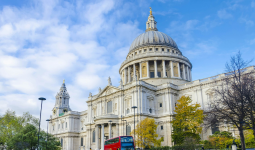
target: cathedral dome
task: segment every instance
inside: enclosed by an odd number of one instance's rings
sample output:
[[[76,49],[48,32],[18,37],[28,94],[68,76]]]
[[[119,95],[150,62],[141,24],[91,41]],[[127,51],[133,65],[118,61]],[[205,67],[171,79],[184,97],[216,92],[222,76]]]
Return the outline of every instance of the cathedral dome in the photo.
[[[129,50],[130,51],[139,47],[151,45],[157,45],[170,46],[178,49],[177,45],[173,39],[171,37],[164,33],[157,31],[152,31],[150,30],[138,36],[132,43]]]

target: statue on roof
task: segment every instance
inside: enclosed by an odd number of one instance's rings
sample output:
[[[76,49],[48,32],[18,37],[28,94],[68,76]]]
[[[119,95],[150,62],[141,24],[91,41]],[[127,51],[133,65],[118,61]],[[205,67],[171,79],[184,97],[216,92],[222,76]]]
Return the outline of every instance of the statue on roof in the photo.
[[[111,78],[109,76],[108,81],[108,86],[112,85]]]

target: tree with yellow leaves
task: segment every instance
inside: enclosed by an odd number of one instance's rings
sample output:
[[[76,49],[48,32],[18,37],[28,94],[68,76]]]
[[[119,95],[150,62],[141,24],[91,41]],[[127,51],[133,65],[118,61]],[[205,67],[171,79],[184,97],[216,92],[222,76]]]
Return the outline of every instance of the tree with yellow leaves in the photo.
[[[158,134],[156,134],[156,130],[158,125],[155,124],[155,120],[154,119],[146,118],[136,125],[135,132],[136,139],[135,144],[140,147],[145,148],[151,148],[153,146],[161,146],[161,142],[163,141],[163,138],[158,139],[157,140]],[[132,130],[131,135],[134,135],[134,130]]]
[[[202,128],[201,125],[203,122],[204,117],[203,112],[203,110],[199,109],[200,105],[201,104],[192,104],[192,100],[188,97],[182,96],[177,102],[174,112],[176,113],[173,120],[171,121],[173,128],[172,138],[175,145],[182,145],[186,137],[187,138],[192,138],[197,141],[197,144],[199,142],[200,138],[199,134],[202,132]]]

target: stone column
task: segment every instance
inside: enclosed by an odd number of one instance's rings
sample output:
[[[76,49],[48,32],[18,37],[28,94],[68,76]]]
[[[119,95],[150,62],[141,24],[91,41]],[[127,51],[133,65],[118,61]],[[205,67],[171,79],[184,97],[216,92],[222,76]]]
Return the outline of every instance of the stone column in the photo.
[[[96,126],[95,135],[96,149],[97,150],[99,150],[99,136],[98,138],[99,129],[97,128],[99,128],[97,124]]]
[[[136,74],[135,64],[133,64],[133,81],[137,80],[135,79],[136,77],[135,78]]]
[[[188,70],[188,66],[186,66],[187,78],[188,81],[190,81],[190,78]]]
[[[149,72],[149,61],[147,61],[147,78],[149,78],[150,77]]]
[[[157,60],[154,60],[154,67],[155,71],[154,69],[154,74],[155,78],[158,78],[157,69]]]
[[[131,82],[131,69],[129,65],[128,70],[128,82]]]
[[[180,76],[180,63],[178,61],[178,78],[182,78]]]
[[[140,74],[140,80],[142,77],[142,65],[141,67],[142,62],[139,62],[139,66]]]
[[[190,81],[192,81],[192,77],[191,68],[189,69],[190,77]]]
[[[186,79],[185,69],[185,65],[184,63],[182,69],[183,67],[182,71],[183,69],[183,79],[185,79],[186,81],[187,77]]]
[[[113,138],[112,137],[111,132],[112,127],[112,123],[108,123],[109,125],[109,139]]]
[[[171,74],[171,78],[175,77],[174,76],[173,69],[173,62],[171,60],[170,63],[171,69],[170,67],[171,71],[170,69]]]
[[[127,77],[126,79],[127,71],[125,67],[124,70],[124,82],[122,83],[126,84],[127,82]]]
[[[167,78],[166,73],[165,64],[165,60],[162,60],[163,73],[163,78]]]
[[[116,128],[117,132],[117,136],[119,136],[119,124],[117,122],[116,126],[117,130]]]
[[[104,124],[101,124],[101,150],[104,150]]]

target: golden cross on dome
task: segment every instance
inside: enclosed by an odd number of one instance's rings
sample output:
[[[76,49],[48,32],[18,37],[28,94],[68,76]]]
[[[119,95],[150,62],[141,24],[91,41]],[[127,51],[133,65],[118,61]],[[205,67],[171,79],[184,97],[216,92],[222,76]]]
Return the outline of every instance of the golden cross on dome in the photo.
[[[152,10],[150,6],[150,15],[152,15]]]
[[[63,83],[65,83],[65,80],[63,80]]]

